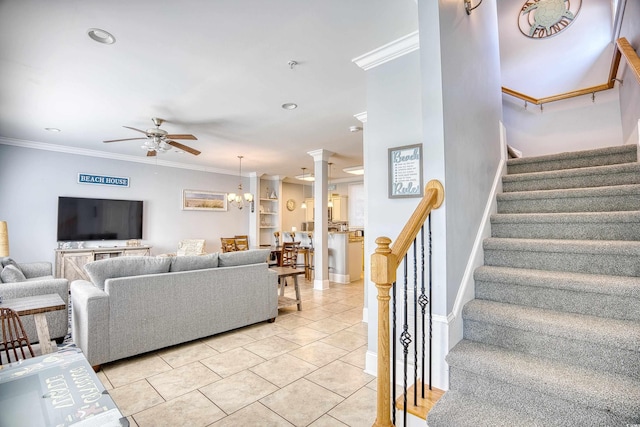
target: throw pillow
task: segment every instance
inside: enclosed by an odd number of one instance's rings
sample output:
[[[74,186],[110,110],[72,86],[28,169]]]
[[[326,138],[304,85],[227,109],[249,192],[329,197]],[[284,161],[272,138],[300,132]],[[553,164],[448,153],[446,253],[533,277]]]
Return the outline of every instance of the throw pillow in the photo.
[[[271,252],[271,249],[251,249],[253,250],[230,252],[219,254],[219,258],[218,267],[228,267],[242,265],[263,263],[267,261],[267,259]]]
[[[1,259],[0,262],[2,265],[2,267],[7,267],[5,266],[12,265],[16,267],[16,268],[22,272],[22,270],[16,261],[9,257],[5,257]]]
[[[25,281],[26,277],[20,269],[13,265],[10,264],[3,268],[0,274],[1,279],[5,283],[13,283]]]
[[[205,269],[218,267],[218,253],[212,253],[207,255],[177,256],[172,258],[170,269],[169,272],[184,271]]]
[[[136,256],[128,257],[124,256],[91,262],[84,265],[84,269],[94,285],[104,291],[106,279],[151,274],[168,273],[171,263],[171,258],[167,257],[154,257]]]

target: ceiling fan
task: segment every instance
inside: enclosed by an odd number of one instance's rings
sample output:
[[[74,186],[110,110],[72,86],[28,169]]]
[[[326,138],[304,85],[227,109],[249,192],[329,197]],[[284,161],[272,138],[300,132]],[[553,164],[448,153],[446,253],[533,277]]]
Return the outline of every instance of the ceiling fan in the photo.
[[[147,140],[141,147],[147,151],[147,156],[155,156],[158,152],[162,153],[168,151],[173,147],[195,155],[202,154],[198,150],[177,142],[173,139],[197,140],[196,136],[189,134],[168,134],[168,132],[160,128],[164,120],[160,118],[151,118],[156,128],[147,129],[146,131],[127,126],[123,127],[145,134],[145,137],[110,140],[102,141],[106,143],[135,140]]]

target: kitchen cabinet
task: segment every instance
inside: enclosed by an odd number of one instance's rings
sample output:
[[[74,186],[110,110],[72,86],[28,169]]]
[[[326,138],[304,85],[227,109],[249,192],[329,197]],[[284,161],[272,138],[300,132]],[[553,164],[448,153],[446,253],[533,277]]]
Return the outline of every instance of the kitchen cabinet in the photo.
[[[306,198],[305,201],[307,208],[305,214],[305,221],[308,222],[313,222],[314,220],[314,213],[315,209],[314,200],[313,198]]]
[[[333,203],[333,207],[331,210],[331,216],[330,221],[337,222],[344,222],[348,221],[348,196],[334,195],[331,198]]]

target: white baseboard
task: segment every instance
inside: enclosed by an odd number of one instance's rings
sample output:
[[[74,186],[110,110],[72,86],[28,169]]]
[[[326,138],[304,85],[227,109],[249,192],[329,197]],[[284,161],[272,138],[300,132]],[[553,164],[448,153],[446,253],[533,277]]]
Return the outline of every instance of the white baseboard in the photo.
[[[350,275],[346,274],[347,275],[343,274],[329,273],[329,280],[332,282],[343,284],[348,284],[351,282],[350,277]]]
[[[463,327],[461,313],[464,305],[475,297],[475,285],[473,274],[476,268],[484,264],[484,254],[482,246],[484,239],[490,236],[491,232],[490,215],[497,211],[497,194],[502,191],[502,177],[506,172],[506,162],[507,156],[506,149],[507,145],[506,138],[506,130],[500,122],[501,150],[501,159],[496,170],[491,190],[486,201],[482,219],[476,234],[475,238],[456,297],[452,311],[450,315],[451,318],[449,335],[450,343],[452,347],[462,339],[463,335]]]

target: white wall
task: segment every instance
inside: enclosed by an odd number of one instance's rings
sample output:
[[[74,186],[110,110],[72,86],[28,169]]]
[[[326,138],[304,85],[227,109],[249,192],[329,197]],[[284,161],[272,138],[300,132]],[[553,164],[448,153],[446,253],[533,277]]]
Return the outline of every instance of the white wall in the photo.
[[[413,52],[387,63],[366,71],[367,87],[367,122],[364,128],[364,164],[367,172],[364,177],[367,218],[365,229],[365,281],[368,312],[369,337],[368,348],[370,353],[377,353],[377,290],[374,283],[369,281],[370,257],[376,248],[375,239],[384,235],[394,240],[420,199],[388,199],[388,148],[419,143],[423,141],[421,121],[420,64],[420,52]],[[425,170],[425,178],[430,177],[429,172]]]
[[[249,220],[249,210],[232,208],[225,212],[182,211],[182,189],[194,189],[226,192],[237,189],[238,175],[228,175],[78,155],[0,144],[0,219],[8,221],[11,256],[20,262],[43,261],[54,261],[54,250],[57,246],[56,238],[57,226],[57,196],[68,196],[144,200],[143,243],[153,246],[152,254],[175,252],[179,240],[187,238],[205,238],[208,252],[220,250],[220,238],[236,234],[248,234]],[[76,183],[78,172],[130,177],[130,188],[121,188]],[[249,186],[246,177],[242,184]]]
[[[623,138],[624,144],[637,144],[639,139],[638,130],[638,120],[640,120],[640,83],[634,76],[624,59],[621,62],[622,78],[624,83],[620,90],[620,104]],[[640,52],[640,2],[636,0],[627,0],[620,36],[625,37],[636,51],[636,53]]]
[[[606,84],[613,50],[611,43],[611,25],[612,21],[611,0],[583,0],[581,8],[573,23],[560,33],[544,39],[533,39],[523,35],[518,27],[518,20],[524,0],[498,0],[497,4],[502,78],[501,85],[536,98],[540,98],[605,83]],[[473,12],[474,14],[487,5],[483,5]]]
[[[449,314],[452,310],[484,211],[500,161],[500,140],[499,129],[502,112],[496,5],[492,2],[485,2],[468,16],[465,12],[462,2],[440,1],[439,15],[440,23],[440,45],[442,61],[442,95],[444,134],[443,146],[444,152],[445,178],[443,182],[445,190],[446,240],[446,311],[435,311],[439,314]],[[422,50],[423,71],[430,58],[429,52]],[[432,143],[428,128],[425,124],[425,142]],[[432,101],[429,97],[422,99],[425,111]],[[423,85],[428,77],[423,73]],[[422,19],[419,31],[423,30]],[[441,220],[437,225],[444,225]]]
[[[502,80],[502,85],[535,98],[541,98],[607,83],[614,47],[611,41],[612,16],[610,0],[599,0],[583,1],[581,9],[574,22],[561,33],[545,39],[532,39],[521,34],[517,24],[517,17],[524,1],[498,0],[498,11]],[[590,95],[544,104],[542,113],[539,106],[529,104],[525,111],[523,101],[507,95],[503,95],[504,120],[509,144],[522,152],[525,157],[597,148],[622,144],[623,140],[621,129],[618,88],[596,93],[595,103]]]
[[[621,145],[623,140],[620,117],[620,100],[618,96],[618,88],[597,93],[595,103],[588,95],[544,105],[541,113],[539,106],[529,104],[526,110],[522,101],[504,95],[503,112],[509,145],[521,151],[525,157],[553,154],[563,152],[584,150],[617,145]]]
[[[282,189],[282,198],[281,202],[282,216],[282,231],[290,231],[292,227],[296,227],[298,231],[302,231],[302,224],[305,220],[305,211],[300,207],[304,199],[303,192],[303,186],[298,184],[289,183],[283,182]],[[293,211],[289,211],[286,206],[286,202],[290,199],[294,200],[296,206]],[[308,197],[311,197],[311,189],[307,188],[306,193]]]

